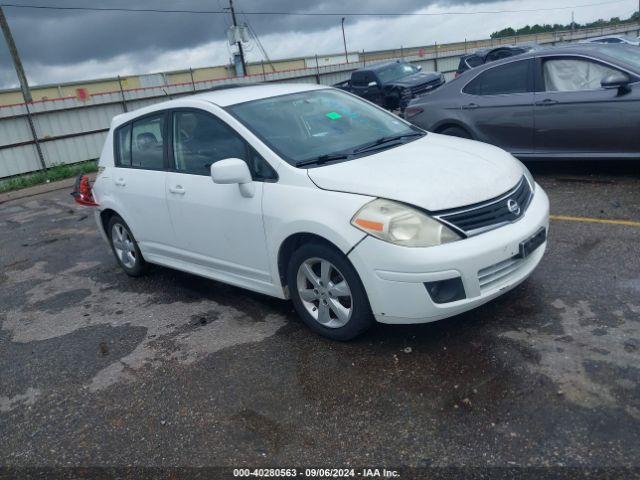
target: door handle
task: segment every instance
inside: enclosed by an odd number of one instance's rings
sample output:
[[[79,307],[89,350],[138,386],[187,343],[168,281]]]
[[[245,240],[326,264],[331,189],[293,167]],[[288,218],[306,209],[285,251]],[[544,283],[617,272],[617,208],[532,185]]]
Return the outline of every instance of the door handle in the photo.
[[[556,100],[548,98],[547,98],[546,99],[536,102],[535,103],[536,106],[550,106],[560,103]]]
[[[178,185],[174,186],[176,187],[169,187],[169,190],[171,193],[178,194],[182,195],[186,193],[186,191],[182,186]]]
[[[478,105],[474,103],[469,103],[471,104],[463,105],[462,108],[464,110],[469,110],[476,109],[479,107]]]
[[[126,184],[124,178],[119,178],[115,180],[114,181],[115,185],[118,186],[125,186]]]

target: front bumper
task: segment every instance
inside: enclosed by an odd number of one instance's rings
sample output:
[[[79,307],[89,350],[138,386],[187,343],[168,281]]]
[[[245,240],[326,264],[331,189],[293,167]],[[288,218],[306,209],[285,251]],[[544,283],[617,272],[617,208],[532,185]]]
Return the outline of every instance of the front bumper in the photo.
[[[519,251],[519,244],[533,235],[542,227],[548,229],[549,217],[549,202],[546,194],[538,184],[532,200],[523,217],[515,222],[488,232],[456,242],[429,248],[411,248],[394,245],[368,236],[355,247],[348,256],[358,272],[368,295],[375,318],[381,323],[424,323],[452,316],[469,310],[481,305],[515,287],[531,274],[540,261],[546,248],[546,242],[524,259],[514,260]],[[460,276],[464,286],[466,298],[448,303],[433,303],[423,283],[449,279]]]

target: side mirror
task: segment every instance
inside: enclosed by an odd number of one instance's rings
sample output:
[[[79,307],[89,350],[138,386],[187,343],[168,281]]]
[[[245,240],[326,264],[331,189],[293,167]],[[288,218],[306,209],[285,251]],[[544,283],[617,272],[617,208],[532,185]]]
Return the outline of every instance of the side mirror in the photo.
[[[250,171],[245,161],[237,158],[229,158],[213,163],[210,169],[212,179],[214,183],[221,184],[239,184],[241,194],[245,197],[253,197],[255,189]]]
[[[370,82],[369,82],[367,86],[370,87],[377,87],[378,85],[376,81],[372,81]]]
[[[418,71],[422,71],[422,66],[418,65],[417,68]]]
[[[626,75],[621,73],[616,73],[606,77],[601,80],[601,85],[603,88],[610,89],[616,88],[619,89],[620,93],[628,93],[628,86],[630,82],[630,78]]]

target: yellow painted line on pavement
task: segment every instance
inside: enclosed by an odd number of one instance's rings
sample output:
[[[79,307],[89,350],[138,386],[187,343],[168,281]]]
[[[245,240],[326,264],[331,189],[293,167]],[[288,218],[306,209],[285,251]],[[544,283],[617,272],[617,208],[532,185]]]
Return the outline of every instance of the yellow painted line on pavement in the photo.
[[[562,215],[550,215],[550,220],[563,221],[569,221],[591,223],[597,223],[619,225],[629,226],[636,227],[640,227],[640,221],[623,220],[615,219],[607,219],[587,217],[564,216]]]

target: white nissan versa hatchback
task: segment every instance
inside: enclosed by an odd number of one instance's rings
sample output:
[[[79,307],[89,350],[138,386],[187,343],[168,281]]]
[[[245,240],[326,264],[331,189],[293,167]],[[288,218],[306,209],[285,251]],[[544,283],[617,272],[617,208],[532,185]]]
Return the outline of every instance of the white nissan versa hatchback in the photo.
[[[540,261],[545,249],[549,206],[546,194],[520,162],[501,149],[478,142],[425,132],[378,107],[343,91],[314,85],[275,84],[223,89],[155,105],[114,117],[100,160],[98,175],[92,187],[86,177],[78,179],[76,201],[95,206],[95,217],[100,230],[127,275],[140,276],[151,262],[281,298],[290,298],[302,319],[311,329],[333,339],[348,340],[363,332],[376,321],[387,323],[419,323],[441,319],[472,309],[498,296],[527,279]]]

